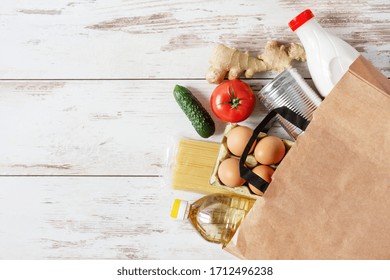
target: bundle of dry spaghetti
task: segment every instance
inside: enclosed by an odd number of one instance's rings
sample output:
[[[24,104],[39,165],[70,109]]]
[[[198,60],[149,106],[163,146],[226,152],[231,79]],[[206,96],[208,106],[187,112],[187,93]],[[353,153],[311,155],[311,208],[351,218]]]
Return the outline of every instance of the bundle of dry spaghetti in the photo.
[[[172,188],[181,190],[209,194],[207,193],[224,192],[223,190],[216,188],[209,183],[210,177],[214,167],[218,154],[220,144],[210,142],[187,139],[181,139],[178,146],[174,163],[171,184],[172,184]]]

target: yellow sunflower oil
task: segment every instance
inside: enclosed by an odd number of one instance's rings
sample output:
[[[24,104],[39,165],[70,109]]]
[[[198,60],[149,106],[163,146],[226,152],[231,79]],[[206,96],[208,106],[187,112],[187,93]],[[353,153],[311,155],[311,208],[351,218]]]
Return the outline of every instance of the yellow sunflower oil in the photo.
[[[224,194],[212,194],[203,197],[192,203],[183,200],[177,199],[174,201],[171,213],[171,217],[181,219],[188,219],[196,230],[200,233],[202,237],[208,241],[221,244],[224,248],[237,230],[242,221],[254,204],[255,200],[238,195]]]

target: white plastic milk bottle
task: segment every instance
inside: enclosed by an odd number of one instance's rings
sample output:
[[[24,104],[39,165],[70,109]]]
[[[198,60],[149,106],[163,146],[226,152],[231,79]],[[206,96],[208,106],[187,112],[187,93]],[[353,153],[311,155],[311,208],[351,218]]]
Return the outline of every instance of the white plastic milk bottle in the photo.
[[[309,70],[315,85],[320,93],[323,97],[327,96],[336,84],[348,70],[350,65],[357,59],[360,54],[358,51],[344,41],[324,30],[316,20],[311,10],[307,9],[301,13],[288,23],[291,29],[297,34],[305,49],[307,58],[307,62]]]

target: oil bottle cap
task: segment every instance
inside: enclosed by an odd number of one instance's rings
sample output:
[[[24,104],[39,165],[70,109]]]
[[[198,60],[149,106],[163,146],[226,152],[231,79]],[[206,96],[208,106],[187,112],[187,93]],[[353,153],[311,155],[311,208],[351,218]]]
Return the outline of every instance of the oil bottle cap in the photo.
[[[171,212],[171,216],[172,218],[183,219],[185,218],[186,210],[188,203],[187,201],[183,201],[179,199],[175,199],[173,204]]]
[[[314,17],[314,15],[310,9],[306,9],[289,22],[289,27],[290,27],[292,31],[294,31],[309,20]]]

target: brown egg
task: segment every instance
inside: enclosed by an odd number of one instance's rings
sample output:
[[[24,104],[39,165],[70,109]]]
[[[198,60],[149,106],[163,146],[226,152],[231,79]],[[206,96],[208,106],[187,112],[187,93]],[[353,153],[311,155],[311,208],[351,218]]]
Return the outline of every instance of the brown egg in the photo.
[[[245,182],[245,180],[240,177],[239,170],[239,160],[236,158],[228,158],[221,162],[221,163],[218,169],[218,176],[220,180],[223,184],[227,186],[232,187],[242,186]]]
[[[264,180],[269,183],[271,182],[274,171],[272,168],[266,165],[260,165],[251,170],[259,176]],[[260,195],[264,194],[254,186],[251,184],[249,184],[249,187],[251,191],[255,194]]]
[[[227,136],[227,146],[230,152],[235,155],[237,156],[241,156],[247,144],[253,133],[253,131],[251,128],[244,126],[237,126],[230,131]],[[256,144],[256,141],[255,141],[249,152],[250,153],[253,151]]]
[[[255,148],[254,155],[257,161],[262,164],[267,165],[275,164],[281,161],[283,158],[286,152],[284,143],[281,139],[275,136],[267,136],[265,137],[259,141]]]

